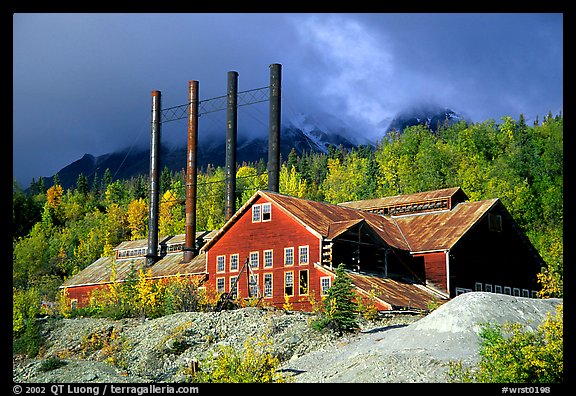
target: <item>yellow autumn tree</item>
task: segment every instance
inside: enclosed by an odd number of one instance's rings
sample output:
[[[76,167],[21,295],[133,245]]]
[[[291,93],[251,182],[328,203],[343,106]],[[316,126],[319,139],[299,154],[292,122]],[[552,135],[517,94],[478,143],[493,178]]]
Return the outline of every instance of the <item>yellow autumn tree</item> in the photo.
[[[184,233],[185,226],[184,207],[180,202],[174,190],[170,189],[164,193],[160,202],[158,226],[160,235],[174,235]]]
[[[141,197],[130,202],[128,206],[127,213],[128,227],[131,233],[131,240],[142,239],[146,237],[147,229],[148,210],[146,202]]]
[[[51,208],[56,208],[61,205],[63,194],[63,187],[58,184],[56,184],[49,188],[46,193],[47,202]]]
[[[286,164],[282,164],[279,179],[279,189],[281,193],[293,196],[302,198],[306,193],[306,188],[307,186],[306,181],[296,170],[294,166],[289,170]]]

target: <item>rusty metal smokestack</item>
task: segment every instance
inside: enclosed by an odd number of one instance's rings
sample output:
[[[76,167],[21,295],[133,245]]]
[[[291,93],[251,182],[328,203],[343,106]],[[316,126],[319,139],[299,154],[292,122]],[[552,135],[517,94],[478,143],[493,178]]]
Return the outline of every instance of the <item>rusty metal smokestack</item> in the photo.
[[[230,219],[234,214],[236,210],[236,170],[237,130],[237,100],[238,78],[238,73],[234,71],[228,72],[227,89],[227,112],[226,135],[226,187],[225,220]]]
[[[280,119],[281,111],[281,64],[270,64],[270,96],[269,141],[268,174],[268,190],[274,192],[279,192],[280,153]]]
[[[148,242],[146,258],[146,265],[151,266],[159,259],[158,252],[158,224],[159,202],[159,185],[160,153],[161,123],[160,119],[161,115],[161,91],[152,91],[152,109],[151,124],[150,147],[150,185],[148,235]]]
[[[190,262],[197,253],[196,246],[196,214],[197,192],[197,153],[198,127],[199,85],[198,81],[191,80],[189,83],[189,99],[188,122],[187,168],[186,179],[186,198],[185,231],[185,242],[183,252],[183,262]]]

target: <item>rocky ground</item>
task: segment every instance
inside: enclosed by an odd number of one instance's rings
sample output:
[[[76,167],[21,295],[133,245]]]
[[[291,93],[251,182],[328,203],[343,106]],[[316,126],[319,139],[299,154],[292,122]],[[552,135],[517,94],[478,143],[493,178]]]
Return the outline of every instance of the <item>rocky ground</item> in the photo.
[[[131,319],[117,320],[84,318],[48,320],[43,323],[43,331],[47,341],[40,357],[35,359],[13,358],[13,381],[21,383],[95,383],[182,382],[186,380],[186,374],[197,362],[222,345],[229,345],[240,350],[246,340],[270,340],[273,352],[281,361],[281,370],[289,382],[447,382],[447,361],[460,360],[468,364],[478,359],[478,333],[481,323],[521,322],[535,328],[556,305],[562,303],[560,299],[538,300],[487,293],[467,293],[452,300],[426,316],[405,314],[385,315],[376,321],[362,321],[362,331],[353,335],[339,336],[333,332],[315,330],[309,325],[314,315],[301,312],[289,312],[252,308],[214,313],[187,312],[150,320]],[[44,372],[46,361],[56,356],[68,364]]]

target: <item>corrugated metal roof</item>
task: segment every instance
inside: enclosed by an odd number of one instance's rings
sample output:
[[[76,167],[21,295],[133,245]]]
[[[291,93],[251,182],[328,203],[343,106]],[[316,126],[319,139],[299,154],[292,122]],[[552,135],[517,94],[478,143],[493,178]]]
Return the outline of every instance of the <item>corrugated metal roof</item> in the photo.
[[[152,277],[161,277],[174,276],[178,274],[183,275],[206,274],[206,257],[204,253],[201,253],[196,256],[188,263],[182,263],[183,253],[177,252],[165,256],[149,268],[152,273]],[[76,275],[68,279],[63,283],[62,287],[66,287],[107,283],[110,282],[114,258],[110,257],[105,257],[99,259],[80,272]],[[116,279],[120,281],[128,279],[132,271],[136,271],[136,275],[140,269],[148,270],[148,268],[144,268],[146,261],[145,257],[134,258],[134,259],[116,260]]]
[[[428,309],[429,305],[442,299],[439,296],[423,286],[389,278],[384,278],[351,272],[346,273],[351,279],[353,284],[367,293],[373,293],[378,298],[389,304],[393,307],[412,308],[424,310]]]
[[[354,286],[366,295],[373,295],[387,305],[394,309],[399,307],[425,310],[429,309],[429,304],[444,301],[446,297],[422,285],[396,279],[388,278],[384,278],[380,276],[355,272],[347,270],[346,273],[350,278]],[[328,275],[336,276],[335,272],[324,265],[315,264],[315,267]]]
[[[402,238],[400,233],[389,218],[373,213],[321,202],[306,200],[276,193],[265,192],[261,192],[263,196],[276,203],[293,217],[295,217],[324,237],[329,238],[337,232],[338,234],[348,228],[362,220],[366,220],[369,225],[378,233],[383,240],[391,246],[406,249],[408,248]]]
[[[371,210],[394,205],[405,204],[417,202],[422,202],[430,200],[434,200],[444,198],[450,198],[459,193],[464,194],[460,187],[451,187],[453,188],[448,188],[411,194],[398,195],[394,196],[355,201],[351,201],[338,204],[339,205],[362,210]]]
[[[483,201],[459,203],[452,210],[433,213],[407,215],[394,217],[394,219],[407,240],[412,252],[419,252],[435,250],[451,249],[461,237],[489,211],[499,200],[497,198]]]

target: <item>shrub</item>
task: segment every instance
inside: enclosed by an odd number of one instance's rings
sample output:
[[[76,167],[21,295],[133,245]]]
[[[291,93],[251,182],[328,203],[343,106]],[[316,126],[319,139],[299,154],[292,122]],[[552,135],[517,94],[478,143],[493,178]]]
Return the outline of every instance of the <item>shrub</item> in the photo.
[[[37,316],[40,311],[40,296],[38,290],[34,288],[25,290],[17,289],[13,289],[13,353],[21,353],[33,357],[37,356],[43,343],[39,326],[37,322]]]
[[[50,357],[42,362],[39,369],[40,371],[45,372],[53,370],[61,367],[66,365],[68,363],[58,357]]]
[[[271,351],[271,341],[266,337],[258,341],[256,338],[249,338],[245,341],[243,350],[239,351],[230,346],[220,345],[216,353],[211,353],[207,358],[183,372],[192,382],[207,383],[278,383],[285,382],[284,378],[277,370],[279,363],[278,358],[273,355]]]

